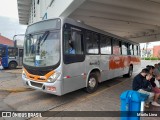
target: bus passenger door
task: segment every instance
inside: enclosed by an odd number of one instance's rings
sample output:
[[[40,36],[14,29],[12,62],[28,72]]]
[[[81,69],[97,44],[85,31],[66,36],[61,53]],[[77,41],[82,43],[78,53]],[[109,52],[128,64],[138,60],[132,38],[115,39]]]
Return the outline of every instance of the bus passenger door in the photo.
[[[18,55],[19,58],[19,62],[18,60],[19,64],[17,65],[22,66],[23,56],[23,49],[19,49],[18,54],[19,52],[19,57]]]
[[[84,63],[85,58],[83,44],[83,33],[81,29],[73,27],[69,25],[66,25],[66,29],[65,27],[63,32],[64,38],[64,58],[63,75],[63,87],[64,85],[63,89],[63,93],[67,93],[81,88],[85,87],[85,77],[84,79],[85,73],[85,61]]]

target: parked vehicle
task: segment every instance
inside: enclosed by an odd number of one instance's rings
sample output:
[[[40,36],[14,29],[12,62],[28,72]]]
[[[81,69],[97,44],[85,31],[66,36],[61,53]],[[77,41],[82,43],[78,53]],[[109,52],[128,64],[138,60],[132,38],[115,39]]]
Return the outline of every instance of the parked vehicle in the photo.
[[[28,26],[25,36],[24,46],[23,69],[22,78],[25,85],[34,89],[37,89],[49,93],[57,95],[62,95],[78,89],[85,88],[87,92],[92,93],[97,89],[98,83],[108,80],[115,77],[123,75],[130,77],[132,74],[133,70],[137,70],[140,64],[140,51],[139,44],[117,36],[97,29],[76,21],[72,19],[66,18],[57,18],[55,19],[51,19],[38,22]]]
[[[22,66],[23,54],[23,47],[13,47],[5,45],[2,45],[1,43],[0,47],[0,51],[1,63],[4,69],[5,68],[14,69],[18,66]]]

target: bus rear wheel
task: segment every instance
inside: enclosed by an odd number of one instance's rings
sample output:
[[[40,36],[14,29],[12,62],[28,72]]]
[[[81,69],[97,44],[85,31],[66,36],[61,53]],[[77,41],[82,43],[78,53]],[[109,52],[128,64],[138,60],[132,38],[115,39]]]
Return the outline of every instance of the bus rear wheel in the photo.
[[[123,77],[131,77],[133,73],[133,67],[131,65],[129,68],[128,74],[123,75]]]
[[[92,93],[96,91],[98,86],[98,75],[97,77],[96,73],[91,73],[89,76],[87,85],[86,90],[88,93]]]
[[[17,66],[16,62],[10,62],[9,65],[9,69],[15,69]]]
[[[131,65],[129,68],[128,77],[131,77],[133,73],[133,67]]]

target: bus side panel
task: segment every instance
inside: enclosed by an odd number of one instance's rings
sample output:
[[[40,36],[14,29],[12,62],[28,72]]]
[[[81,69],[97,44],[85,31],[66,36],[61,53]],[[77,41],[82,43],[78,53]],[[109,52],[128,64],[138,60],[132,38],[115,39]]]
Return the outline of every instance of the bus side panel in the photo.
[[[77,63],[72,63],[64,65],[63,68],[63,84],[64,82],[63,86],[64,84],[63,94],[77,90],[81,88],[84,88],[86,84],[85,69],[85,62],[75,62]]]
[[[128,73],[129,67],[128,61],[128,57],[127,56],[115,55],[111,55],[109,59],[109,69],[111,77],[112,78],[117,77]]]
[[[2,66],[7,68],[8,66],[8,57],[2,57]]]
[[[100,69],[102,70],[101,75],[101,81],[104,81],[110,79],[112,77],[111,72],[109,69],[109,59],[110,55],[101,55],[100,60]]]
[[[18,57],[17,56],[15,57],[9,57],[8,60],[8,66],[11,61],[12,63],[12,61],[17,63],[18,65]]]
[[[86,72],[89,78],[90,71],[91,73],[93,69],[95,69],[100,70],[101,73],[100,65],[101,64],[100,55],[86,55]],[[88,80],[87,79],[87,81],[88,81]],[[87,86],[87,83],[86,84]]]
[[[140,68],[141,62],[141,58],[138,56],[131,56],[130,59],[130,64],[133,64],[133,71],[135,72],[139,70]]]
[[[101,71],[101,77],[100,82],[114,78],[128,73],[129,67],[128,60],[127,56],[115,55],[103,55],[99,56],[98,54],[97,56],[95,55],[90,56],[92,55],[86,57],[86,71],[88,71],[88,72],[94,69],[99,68]],[[97,63],[98,60],[101,63],[99,64],[95,64],[93,63]],[[98,59],[99,58],[101,59]]]

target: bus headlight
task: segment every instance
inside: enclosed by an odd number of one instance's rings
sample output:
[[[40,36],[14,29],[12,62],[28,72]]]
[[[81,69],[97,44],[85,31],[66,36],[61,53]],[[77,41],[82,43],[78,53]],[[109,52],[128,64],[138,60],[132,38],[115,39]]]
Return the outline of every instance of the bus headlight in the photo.
[[[48,82],[55,82],[60,75],[60,72],[56,72],[48,78]]]
[[[22,71],[22,75],[25,79],[26,77],[27,79],[26,74],[24,71],[25,70]]]

